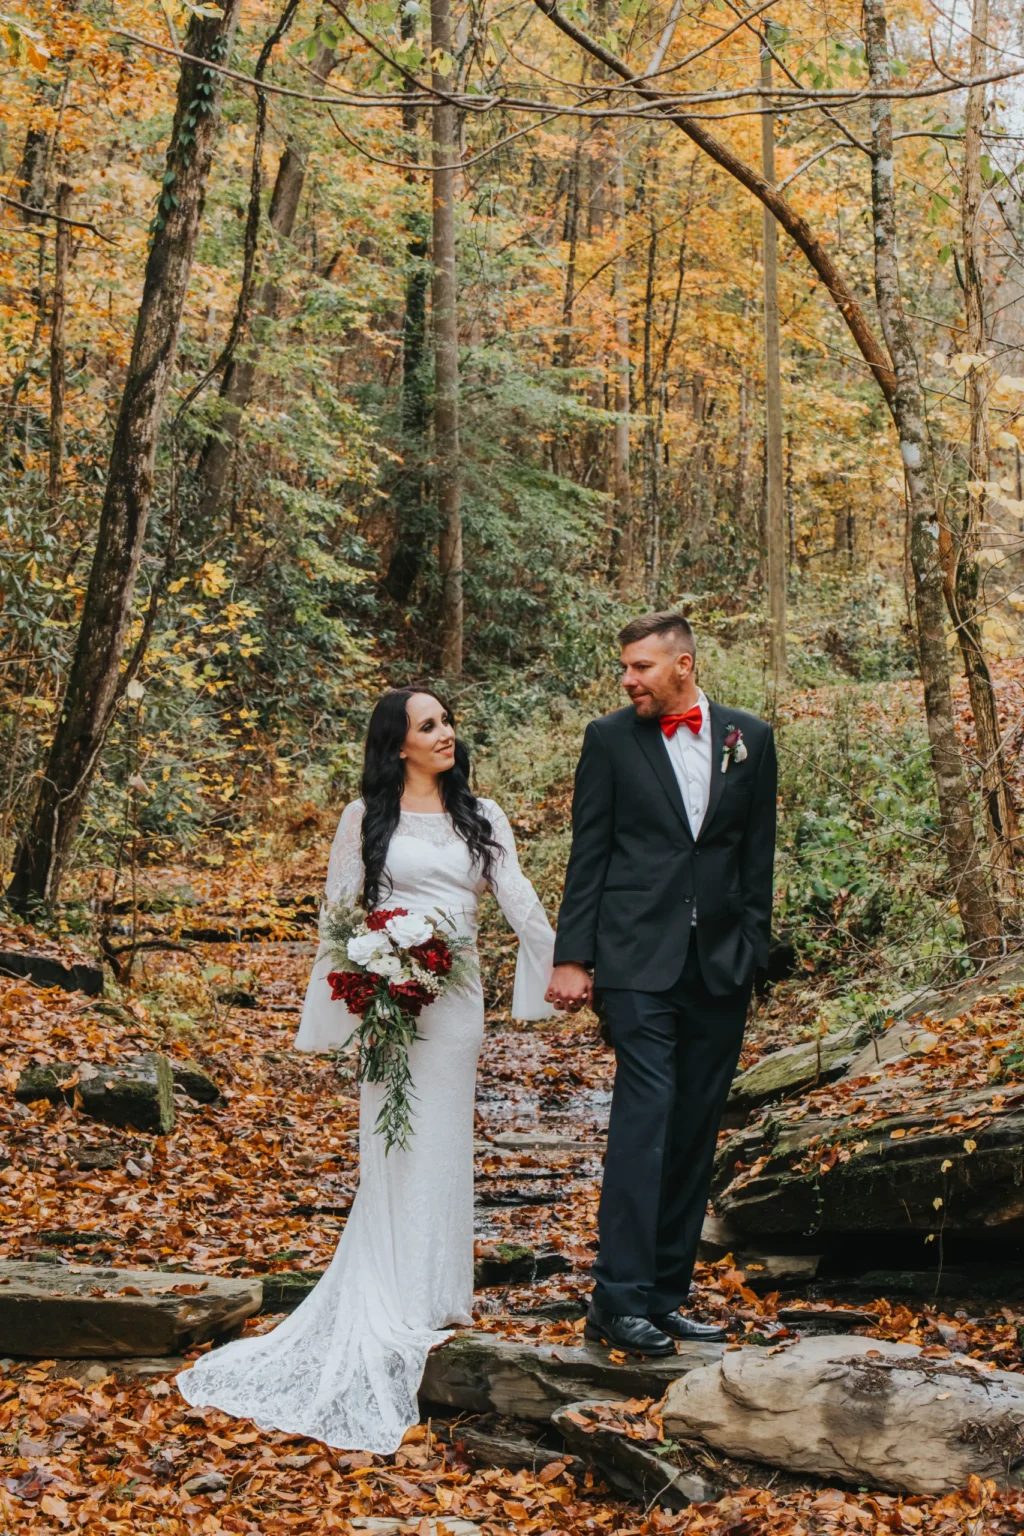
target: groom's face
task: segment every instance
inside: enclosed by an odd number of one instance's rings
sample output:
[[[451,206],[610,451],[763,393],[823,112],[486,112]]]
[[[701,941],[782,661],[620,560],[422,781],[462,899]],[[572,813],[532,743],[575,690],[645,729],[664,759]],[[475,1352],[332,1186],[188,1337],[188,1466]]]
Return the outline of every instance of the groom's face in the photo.
[[[675,636],[655,635],[622,647],[621,655],[623,685],[640,718],[654,718],[674,711],[685,699],[692,686],[693,656],[679,649],[679,639]]]

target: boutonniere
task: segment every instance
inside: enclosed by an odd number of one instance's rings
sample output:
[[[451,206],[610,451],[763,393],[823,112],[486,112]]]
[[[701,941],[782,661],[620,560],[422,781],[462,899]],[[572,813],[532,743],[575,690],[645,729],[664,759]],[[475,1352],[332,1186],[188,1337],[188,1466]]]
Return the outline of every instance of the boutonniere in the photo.
[[[727,771],[730,761],[743,762],[748,755],[744,740],[742,731],[733,725],[729,724],[724,741],[721,768],[723,774]]]

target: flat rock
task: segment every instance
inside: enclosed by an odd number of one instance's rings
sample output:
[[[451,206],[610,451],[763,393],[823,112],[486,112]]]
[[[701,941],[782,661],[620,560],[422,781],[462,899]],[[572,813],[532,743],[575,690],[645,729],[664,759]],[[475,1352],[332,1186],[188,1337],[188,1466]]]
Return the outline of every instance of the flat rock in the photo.
[[[551,1420],[568,1445],[616,1491],[642,1503],[647,1509],[654,1504],[678,1511],[694,1503],[710,1502],[720,1498],[722,1490],[702,1477],[675,1467],[658,1453],[658,1442],[647,1443],[632,1439],[596,1419],[590,1419],[588,1410],[601,1404],[585,1400],[555,1411]]]
[[[76,1266],[68,1267],[8,1261],[0,1264],[0,1353],[37,1358],[97,1358],[178,1355],[195,1344],[230,1333],[261,1307],[262,1285],[257,1279],[233,1279],[193,1274]]]
[[[807,1332],[843,1334],[855,1327],[876,1327],[879,1322],[878,1314],[844,1307],[828,1308],[813,1308],[790,1307],[778,1309],[778,1320],[791,1330],[802,1333]]]
[[[1009,1107],[966,1132],[962,1125],[990,1105],[991,1093],[979,1092],[950,1097],[936,1108],[892,1115],[857,1134],[835,1119],[807,1117],[789,1121],[778,1111],[768,1111],[754,1126],[727,1139],[717,1153],[712,1193],[717,1212],[747,1240],[762,1246],[783,1235],[787,1240],[819,1234],[934,1232],[941,1221],[947,1234],[1016,1240],[1024,1235],[1024,1196],[1020,1172],[1024,1156],[1024,1108]],[[819,1164],[825,1147],[840,1143],[850,1155],[823,1173]],[[938,1194],[943,1200],[940,1219],[934,1202]]]
[[[683,1344],[673,1356],[646,1360],[630,1358],[620,1364],[611,1360],[609,1351],[596,1344],[566,1345],[531,1345],[480,1332],[456,1335],[429,1353],[420,1392],[421,1403],[442,1405],[477,1413],[495,1413],[532,1422],[547,1422],[556,1408],[583,1398],[619,1399],[640,1396],[660,1397],[673,1379],[719,1358],[724,1347],[721,1343]]]
[[[572,1152],[591,1154],[601,1152],[603,1144],[598,1142],[583,1142],[559,1132],[537,1130],[529,1132],[506,1132],[495,1135],[491,1144],[496,1148],[513,1151],[537,1151]]]
[[[961,1488],[973,1473],[1006,1489],[1024,1486],[1024,1381],[1014,1373],[976,1370],[963,1357],[924,1355],[919,1347],[851,1335],[805,1339],[776,1353],[750,1349],[725,1352],[719,1362],[681,1377],[669,1386],[663,1407],[664,1432],[673,1439],[697,1436],[730,1456],[753,1459],[786,1469],[901,1493],[940,1495]]]
[[[726,1116],[744,1116],[755,1109],[801,1090],[833,1081],[844,1075],[867,1033],[866,1025],[856,1024],[835,1033],[780,1049],[766,1056],[737,1076],[732,1085],[726,1107]]]
[[[870,1041],[857,1052],[847,1066],[845,1073],[851,1080],[874,1073],[890,1063],[902,1060],[909,1056],[924,1055],[935,1046],[939,1037],[927,1027],[928,1020],[916,1017],[898,1024],[895,1024],[876,1039]]]
[[[0,950],[0,974],[25,979],[41,987],[58,987],[67,991],[80,991],[92,996],[102,995],[104,980],[102,968],[83,962],[63,962],[51,956],[18,950]]]

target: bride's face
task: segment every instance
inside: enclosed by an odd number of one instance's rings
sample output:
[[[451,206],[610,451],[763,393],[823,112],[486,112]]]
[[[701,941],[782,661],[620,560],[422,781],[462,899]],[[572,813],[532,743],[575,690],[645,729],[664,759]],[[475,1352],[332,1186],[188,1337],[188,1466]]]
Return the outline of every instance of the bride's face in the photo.
[[[408,725],[407,733],[400,754],[407,768],[436,777],[451,769],[455,760],[455,732],[448,713],[438,701],[428,694],[415,694],[408,699],[406,708]]]

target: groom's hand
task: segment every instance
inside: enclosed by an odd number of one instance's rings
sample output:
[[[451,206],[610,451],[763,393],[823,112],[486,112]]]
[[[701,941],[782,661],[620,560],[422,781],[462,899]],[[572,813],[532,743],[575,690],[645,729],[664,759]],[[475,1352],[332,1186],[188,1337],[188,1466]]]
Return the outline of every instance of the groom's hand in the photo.
[[[593,1003],[593,981],[589,972],[584,966],[573,963],[567,963],[554,966],[545,999],[556,1008],[574,1013],[584,1006]]]

